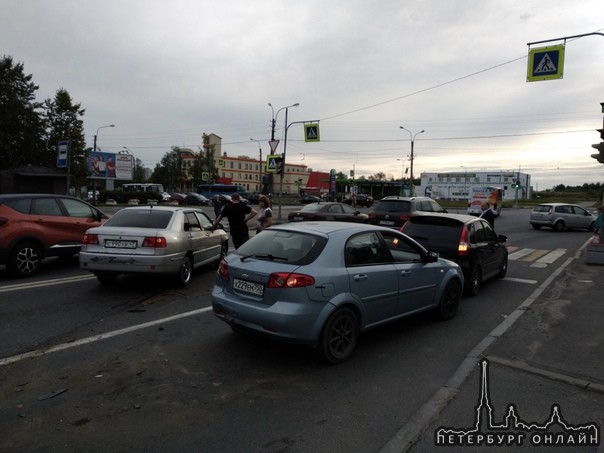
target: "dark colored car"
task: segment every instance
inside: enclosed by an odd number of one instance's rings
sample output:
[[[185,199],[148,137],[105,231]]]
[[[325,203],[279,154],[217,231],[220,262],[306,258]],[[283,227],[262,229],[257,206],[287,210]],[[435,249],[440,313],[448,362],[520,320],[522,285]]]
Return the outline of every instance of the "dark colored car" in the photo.
[[[367,223],[368,216],[346,204],[334,202],[309,203],[299,210],[288,213],[288,222],[309,221],[340,221],[362,223]]]
[[[409,218],[419,212],[429,212],[446,213],[447,211],[434,200],[428,197],[411,197],[387,196],[378,201],[369,213],[369,224],[385,226],[399,229]]]
[[[177,202],[179,205],[184,204],[186,198],[186,194],[179,193],[173,192],[174,193],[170,193],[169,201],[173,202]]]
[[[358,193],[360,194],[356,194],[356,196],[354,200],[354,206],[371,207],[374,203],[374,198],[367,194]],[[346,204],[351,205],[353,204],[353,199],[351,198],[346,198],[341,201]]]
[[[188,205],[192,205],[207,206],[211,204],[211,201],[203,195],[195,193],[188,193],[185,198],[184,200],[184,204]]]
[[[321,202],[322,200],[321,198],[316,196],[311,195],[307,195],[300,198],[300,204],[307,204]]]
[[[466,284],[465,289],[466,293],[473,296],[478,293],[482,282],[493,277],[504,278],[507,272],[508,263],[507,236],[496,234],[487,221],[474,216],[451,214],[418,214],[408,219],[401,231],[413,238],[429,250],[438,253],[440,257],[454,261],[460,265],[464,274]]]
[[[56,256],[70,257],[80,252],[83,237],[87,229],[101,225],[103,220],[108,218],[105,214],[93,206],[76,198],[60,195],[38,194],[9,194],[0,196],[0,264],[6,265],[10,272],[21,277],[31,276],[38,272],[42,261],[45,257]]]

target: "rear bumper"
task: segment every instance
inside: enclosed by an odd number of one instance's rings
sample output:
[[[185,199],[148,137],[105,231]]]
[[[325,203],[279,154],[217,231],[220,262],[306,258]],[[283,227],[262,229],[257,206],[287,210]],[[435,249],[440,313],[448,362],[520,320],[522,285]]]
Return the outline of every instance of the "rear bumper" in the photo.
[[[142,256],[111,254],[103,254],[84,252],[80,252],[79,257],[80,267],[85,270],[93,271],[107,271],[127,273],[148,273],[169,274],[178,272],[181,264],[184,257],[184,253],[175,254],[166,256]]]

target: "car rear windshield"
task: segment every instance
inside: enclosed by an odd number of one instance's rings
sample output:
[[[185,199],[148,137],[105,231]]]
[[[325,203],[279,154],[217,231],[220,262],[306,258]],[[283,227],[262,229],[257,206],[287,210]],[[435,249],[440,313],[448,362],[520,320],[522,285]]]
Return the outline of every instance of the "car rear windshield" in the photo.
[[[159,229],[166,229],[173,215],[173,211],[148,210],[150,209],[140,210],[125,210],[118,211],[118,212],[105,222],[104,226],[121,227],[146,228]]]
[[[324,237],[293,231],[269,228],[254,236],[237,249],[237,254],[242,256],[242,259],[247,258],[263,259],[281,262],[286,262],[289,264],[304,265],[313,262],[323,249],[327,241]]]
[[[418,217],[413,217],[412,221],[408,221],[403,229],[403,233],[412,237],[429,250],[440,251],[453,249],[457,249],[462,229],[463,224],[457,221],[451,221],[448,219],[440,219],[422,220]]]
[[[401,201],[397,200],[389,201],[381,200],[383,201],[379,201],[374,211],[382,211],[402,213],[406,213],[410,212],[411,203],[407,201]]]

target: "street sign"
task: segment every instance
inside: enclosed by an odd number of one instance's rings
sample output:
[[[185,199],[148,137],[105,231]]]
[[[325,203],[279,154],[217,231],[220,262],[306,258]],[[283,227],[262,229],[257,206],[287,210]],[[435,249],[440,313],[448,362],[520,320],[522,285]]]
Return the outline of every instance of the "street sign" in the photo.
[[[67,164],[69,144],[69,141],[65,140],[63,141],[59,141],[57,147],[57,168],[65,168],[68,166]]]
[[[266,167],[266,171],[268,172],[275,173],[278,171],[280,164],[281,163],[283,159],[281,155],[269,155],[268,157],[267,155]]]
[[[564,55],[565,45],[557,45],[539,48],[529,49],[527,76],[527,82],[557,79],[563,78]]]
[[[318,142],[320,141],[320,137],[319,124],[313,123],[309,124],[305,124],[304,126],[305,138],[305,142]]]
[[[268,142],[272,153],[274,153],[276,150],[280,142],[279,140],[271,140]]]

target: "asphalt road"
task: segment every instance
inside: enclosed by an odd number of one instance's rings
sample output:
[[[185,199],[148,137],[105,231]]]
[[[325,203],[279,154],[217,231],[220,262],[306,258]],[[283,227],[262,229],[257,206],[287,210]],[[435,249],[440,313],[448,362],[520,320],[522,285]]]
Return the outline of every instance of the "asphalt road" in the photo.
[[[477,297],[463,299],[459,314],[450,322],[437,322],[428,314],[417,316],[362,334],[355,357],[335,367],[321,364],[310,349],[232,333],[229,327],[211,315],[209,295],[215,275],[210,268],[197,273],[189,288],[175,288],[166,280],[148,277],[121,277],[113,287],[105,288],[73,262],[50,261],[35,279],[13,280],[0,270],[0,451],[147,451],[378,452],[453,374],[468,353],[590,236],[587,232],[534,231],[528,224],[528,210],[506,210],[496,223],[497,232],[509,236],[510,262],[507,278],[486,283]]]

